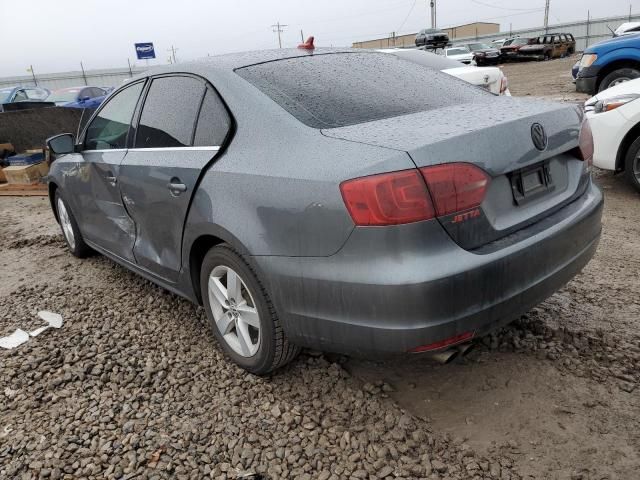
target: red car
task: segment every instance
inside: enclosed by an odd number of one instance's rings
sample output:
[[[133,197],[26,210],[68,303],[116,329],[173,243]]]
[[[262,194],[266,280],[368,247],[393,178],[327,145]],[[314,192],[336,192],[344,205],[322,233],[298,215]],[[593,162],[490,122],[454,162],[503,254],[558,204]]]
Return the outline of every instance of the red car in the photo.
[[[520,48],[531,43],[533,39],[531,38],[520,37],[512,39],[506,41],[501,48],[501,56],[504,61],[517,58]]]

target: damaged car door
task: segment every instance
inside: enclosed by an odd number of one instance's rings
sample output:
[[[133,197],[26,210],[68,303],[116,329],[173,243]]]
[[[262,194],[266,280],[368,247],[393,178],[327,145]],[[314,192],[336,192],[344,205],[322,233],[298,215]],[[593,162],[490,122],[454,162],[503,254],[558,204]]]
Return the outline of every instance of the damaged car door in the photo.
[[[137,124],[134,122],[135,137],[120,169],[120,187],[125,205],[136,226],[136,239],[133,251],[138,266],[168,281],[176,281],[182,265],[181,259],[183,227],[192,196],[202,172],[217,154],[230,129],[231,119],[224,105],[215,90],[202,79],[193,75],[160,75],[151,80]]]
[[[94,117],[86,128],[81,153],[84,160],[79,167],[78,178],[72,190],[80,207],[77,212],[83,234],[87,240],[125,260],[134,261],[133,248],[135,237],[135,227],[124,206],[118,184],[120,165],[127,153],[127,140],[134,112],[144,85],[144,80],[131,85],[114,95]]]

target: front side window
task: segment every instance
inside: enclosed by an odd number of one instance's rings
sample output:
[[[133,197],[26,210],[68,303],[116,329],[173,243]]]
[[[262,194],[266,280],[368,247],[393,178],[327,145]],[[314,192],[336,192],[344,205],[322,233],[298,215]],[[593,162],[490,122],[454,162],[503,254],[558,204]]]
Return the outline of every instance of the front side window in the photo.
[[[163,148],[191,146],[197,117],[205,89],[204,83],[192,77],[174,76],[176,77],[161,77],[153,80],[146,98],[137,130],[135,148]]]
[[[131,121],[138,99],[143,88],[144,82],[139,82],[124,89],[111,98],[107,104],[101,109],[88,127],[86,133],[84,146],[85,150],[110,149],[119,149],[126,148],[127,135]]]
[[[20,90],[16,92],[16,93],[13,100],[14,102],[18,102],[27,100],[28,98],[24,90]]]

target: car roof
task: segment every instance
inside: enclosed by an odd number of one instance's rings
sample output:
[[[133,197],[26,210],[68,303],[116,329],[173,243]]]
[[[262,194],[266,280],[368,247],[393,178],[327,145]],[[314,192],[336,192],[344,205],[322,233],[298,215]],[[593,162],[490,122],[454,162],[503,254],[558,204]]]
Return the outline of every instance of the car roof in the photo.
[[[187,62],[154,67],[128,80],[124,85],[127,85],[134,81],[156,75],[168,73],[192,73],[206,77],[212,80],[225,82],[236,76],[234,70],[254,65],[287,59],[308,57],[318,55],[360,53],[381,53],[374,49],[334,48],[317,48],[313,50],[292,48],[288,49],[278,49],[244,52],[210,56]]]
[[[293,58],[327,54],[363,52],[367,51],[372,52],[374,50],[348,48],[344,49],[330,48],[317,48],[313,50],[308,50],[296,48],[289,48],[287,49],[277,49],[232,53],[201,58],[189,63],[209,64],[213,67],[225,68],[233,70],[257,64]]]

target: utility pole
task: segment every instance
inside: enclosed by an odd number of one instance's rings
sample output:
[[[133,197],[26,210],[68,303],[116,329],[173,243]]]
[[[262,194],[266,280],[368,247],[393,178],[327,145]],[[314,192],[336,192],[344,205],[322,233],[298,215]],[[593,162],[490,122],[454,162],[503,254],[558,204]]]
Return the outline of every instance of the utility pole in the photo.
[[[544,21],[544,25],[545,35],[548,31],[548,20],[550,4],[550,0],[546,0],[545,5]]]
[[[30,67],[27,71],[31,72],[32,74],[33,79],[35,86],[38,86],[36,77],[34,72],[33,67],[31,64]]]
[[[289,26],[287,25],[283,25],[278,22],[275,24],[270,26],[273,28],[273,32],[278,34],[279,49],[280,48],[282,48],[281,35],[284,31],[283,28]]]
[[[176,48],[172,45],[170,49],[168,49],[166,50],[170,52],[170,59],[172,59],[170,63],[176,63],[176,51],[180,50]]]
[[[305,39],[304,38],[303,30],[301,28],[300,32],[301,38],[302,43],[304,43]]]
[[[431,28],[433,29],[437,28],[436,9],[436,0],[430,0],[431,21]]]
[[[630,4],[629,9],[629,22],[631,22],[632,12],[632,4]]]
[[[85,72],[82,61],[80,61],[81,68],[84,81],[85,85],[89,85],[88,84]]]
[[[131,65],[130,60],[131,59],[127,58],[129,72],[130,78],[133,76],[132,73],[132,69]]]

